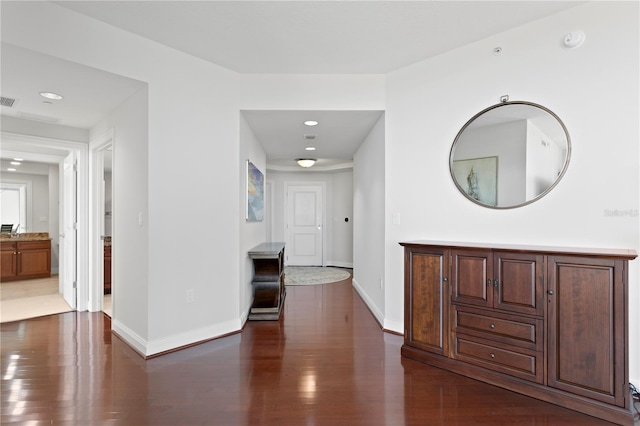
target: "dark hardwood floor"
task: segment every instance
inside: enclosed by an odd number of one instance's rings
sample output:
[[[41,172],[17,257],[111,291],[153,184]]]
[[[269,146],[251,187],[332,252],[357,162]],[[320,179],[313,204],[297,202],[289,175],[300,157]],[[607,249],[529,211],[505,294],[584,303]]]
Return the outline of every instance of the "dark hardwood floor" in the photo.
[[[110,332],[110,319],[101,313],[67,313],[1,325],[1,424],[39,425],[50,424],[87,425],[488,425],[605,425],[610,423],[402,358],[399,353],[403,337],[383,332],[348,281],[316,286],[288,287],[284,313],[279,322],[248,322],[241,333],[154,358],[145,360]]]

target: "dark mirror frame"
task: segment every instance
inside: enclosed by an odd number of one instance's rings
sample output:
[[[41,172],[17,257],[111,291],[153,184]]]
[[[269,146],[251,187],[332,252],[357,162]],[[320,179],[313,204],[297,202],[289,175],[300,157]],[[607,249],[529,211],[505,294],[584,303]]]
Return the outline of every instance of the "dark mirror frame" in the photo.
[[[523,101],[505,101],[498,104],[493,105],[481,111],[468,120],[455,137],[450,153],[449,160],[449,166],[451,177],[458,190],[468,199],[476,204],[487,208],[504,210],[521,207],[532,203],[540,199],[550,192],[560,181],[564,175],[568,167],[571,155],[571,140],[566,127],[561,119],[553,112],[545,107],[535,103]],[[489,112],[498,108],[511,106],[512,105],[524,105],[538,108],[545,112],[555,119],[561,127],[566,138],[567,145],[564,163],[560,172],[553,183],[545,190],[535,197],[518,204],[503,206],[495,206],[478,201],[469,195],[456,179],[454,172],[454,157],[456,148],[461,136],[468,127],[477,119],[481,116]]]

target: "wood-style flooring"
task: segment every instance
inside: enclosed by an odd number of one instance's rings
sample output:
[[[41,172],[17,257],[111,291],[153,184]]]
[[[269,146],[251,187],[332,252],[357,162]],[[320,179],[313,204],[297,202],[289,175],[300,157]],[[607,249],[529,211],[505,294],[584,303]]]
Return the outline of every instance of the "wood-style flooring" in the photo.
[[[1,424],[38,425],[299,425],[493,425],[606,425],[610,423],[400,357],[402,337],[383,332],[352,287],[349,279],[339,283],[311,286],[288,287],[284,313],[279,321],[249,321],[241,333],[154,358],[145,360],[112,333],[110,319],[102,313],[67,313],[1,325]]]

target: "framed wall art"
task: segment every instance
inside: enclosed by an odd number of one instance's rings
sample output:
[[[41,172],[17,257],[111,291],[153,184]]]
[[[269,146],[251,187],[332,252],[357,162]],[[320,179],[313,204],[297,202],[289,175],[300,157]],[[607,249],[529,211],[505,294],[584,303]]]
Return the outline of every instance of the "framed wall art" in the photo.
[[[246,192],[247,197],[246,204],[246,220],[252,222],[262,221],[264,217],[264,175],[251,161],[247,160],[247,172],[246,181],[247,185]]]
[[[452,170],[455,180],[459,185],[472,199],[476,200],[480,203],[490,206],[497,206],[497,187],[498,157],[494,156],[492,157],[487,157],[453,161],[453,166]]]

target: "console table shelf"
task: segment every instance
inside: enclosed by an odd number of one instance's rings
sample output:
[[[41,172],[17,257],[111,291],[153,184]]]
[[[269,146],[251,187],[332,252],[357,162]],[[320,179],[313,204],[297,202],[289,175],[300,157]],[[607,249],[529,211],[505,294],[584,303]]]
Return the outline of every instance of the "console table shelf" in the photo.
[[[248,255],[252,259],[254,268],[254,275],[252,283],[254,292],[253,303],[248,316],[248,320],[278,320],[282,311],[286,294],[284,283],[284,252],[285,244],[280,242],[263,243],[248,251]]]

